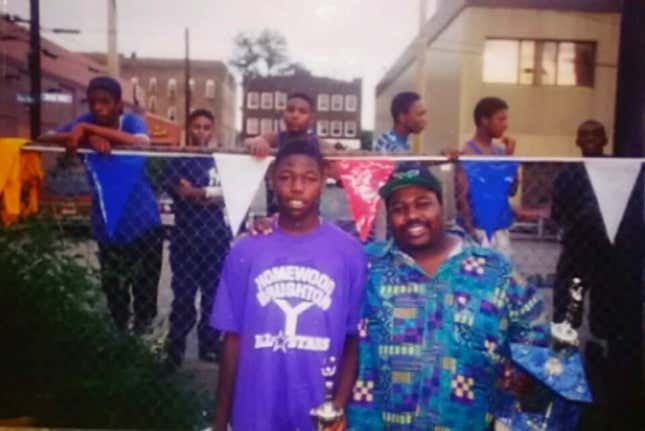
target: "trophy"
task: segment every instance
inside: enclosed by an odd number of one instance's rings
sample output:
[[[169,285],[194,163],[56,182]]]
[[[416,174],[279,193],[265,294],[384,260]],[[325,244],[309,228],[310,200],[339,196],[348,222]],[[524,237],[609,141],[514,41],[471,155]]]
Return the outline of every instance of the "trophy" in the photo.
[[[512,362],[537,383],[528,394],[517,397],[511,394],[503,395],[495,426],[495,430],[532,431],[570,431],[576,428],[582,404],[592,402],[591,395],[585,376],[583,363],[577,348],[579,340],[575,324],[581,310],[584,294],[584,288],[579,278],[573,278],[568,290],[569,296],[564,320],[558,323],[552,322],[550,327],[551,333],[549,348],[515,343],[510,344]]]
[[[341,418],[344,413],[343,408],[339,409],[334,406],[332,401],[333,397],[334,382],[337,370],[336,359],[333,355],[325,360],[321,369],[321,373],[323,377],[324,387],[324,402],[315,408],[311,409],[310,414],[315,423],[317,431],[321,431],[328,427]]]
[[[578,333],[574,325],[576,318],[579,314],[581,309],[584,296],[584,290],[580,278],[572,278],[572,282],[568,290],[569,294],[569,299],[564,320],[558,323],[552,322],[550,327],[551,329],[551,345],[555,352],[570,351],[572,347],[577,347],[579,343]]]

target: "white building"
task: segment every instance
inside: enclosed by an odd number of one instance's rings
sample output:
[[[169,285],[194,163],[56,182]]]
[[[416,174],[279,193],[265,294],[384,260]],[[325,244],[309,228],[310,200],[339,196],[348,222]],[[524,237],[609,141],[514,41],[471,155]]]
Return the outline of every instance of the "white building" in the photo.
[[[620,23],[620,1],[609,0],[440,0],[435,14],[426,24],[423,32],[426,46],[424,101],[428,107],[429,123],[423,138],[423,152],[438,153],[443,147],[461,145],[473,134],[474,126],[472,112],[477,101],[484,96],[497,96],[507,101],[510,107],[510,122],[509,135],[517,139],[516,155],[579,155],[574,142],[577,125],[592,117],[606,125],[610,138],[613,133]],[[415,90],[417,42],[412,42],[379,82],[376,92],[375,137],[391,128],[390,103],[393,96],[400,91]]]

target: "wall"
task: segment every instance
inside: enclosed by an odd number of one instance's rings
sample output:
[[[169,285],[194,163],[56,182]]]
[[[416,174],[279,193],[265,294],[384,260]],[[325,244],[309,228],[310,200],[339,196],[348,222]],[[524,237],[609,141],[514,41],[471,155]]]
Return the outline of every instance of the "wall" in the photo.
[[[574,156],[580,154],[574,143],[577,126],[586,119],[593,118],[605,124],[609,137],[613,131],[619,27],[619,15],[520,9],[482,8],[470,7],[461,14],[465,22],[463,39],[468,50],[462,57],[460,125],[460,141],[464,141],[472,135],[474,128],[472,117],[472,108],[481,97],[493,95],[504,99],[510,104],[510,123],[509,134],[518,139],[517,154],[529,156]],[[594,87],[525,86],[506,84],[482,83],[483,58],[482,53],[486,37],[597,41]]]

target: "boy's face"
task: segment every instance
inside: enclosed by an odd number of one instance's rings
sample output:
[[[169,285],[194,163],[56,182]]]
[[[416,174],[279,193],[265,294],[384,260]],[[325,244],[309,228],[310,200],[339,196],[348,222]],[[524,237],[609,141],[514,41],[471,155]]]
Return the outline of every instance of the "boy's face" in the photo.
[[[490,137],[498,139],[502,137],[507,129],[508,125],[508,117],[507,110],[503,109],[495,112],[494,114],[489,117],[482,117],[481,124],[485,129]]]
[[[410,132],[416,134],[421,132],[425,128],[427,120],[426,115],[427,111],[421,100],[417,100],[412,104],[407,112],[400,115],[399,118],[400,123],[404,125]]]
[[[443,228],[442,215],[442,207],[435,192],[419,186],[409,186],[395,191],[387,201],[387,213],[390,226],[396,243],[404,250],[421,250],[430,246],[439,238]]]
[[[318,206],[324,183],[324,178],[321,166],[313,159],[305,155],[295,154],[285,158],[274,168],[273,177],[273,185],[277,200],[280,214],[284,214],[293,219],[302,219],[318,211]]]
[[[287,132],[292,133],[299,133],[306,132],[310,126],[312,121],[312,113],[310,104],[306,100],[296,97],[288,100],[286,108],[283,114],[283,118]]]
[[[213,128],[213,122],[208,118],[204,116],[198,116],[192,120],[190,126],[190,130],[191,144],[195,146],[207,146],[212,139],[214,131]]]
[[[583,157],[595,157],[603,155],[603,147],[607,144],[607,137],[604,129],[601,125],[590,123],[584,123],[578,128],[576,143],[581,150]]]
[[[122,102],[116,99],[113,94],[105,90],[99,89],[95,89],[88,94],[88,103],[90,112],[96,121],[98,125],[105,126],[114,126],[114,125],[118,118],[122,109]]]

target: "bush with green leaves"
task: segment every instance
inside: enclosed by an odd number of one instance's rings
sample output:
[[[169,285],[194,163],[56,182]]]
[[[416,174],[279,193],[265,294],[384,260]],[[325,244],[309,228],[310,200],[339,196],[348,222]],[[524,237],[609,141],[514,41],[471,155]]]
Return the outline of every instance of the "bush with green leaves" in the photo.
[[[0,418],[24,416],[34,417],[39,425],[55,427],[96,428],[199,429],[206,427],[213,409],[212,397],[208,393],[195,391],[186,378],[166,375],[159,355],[138,338],[118,332],[111,323],[97,278],[71,254],[69,245],[52,225],[42,222],[32,222],[9,229],[0,229],[0,340],[2,347],[0,360]]]

